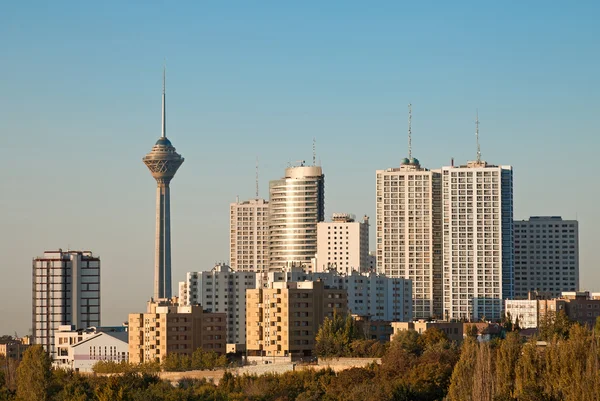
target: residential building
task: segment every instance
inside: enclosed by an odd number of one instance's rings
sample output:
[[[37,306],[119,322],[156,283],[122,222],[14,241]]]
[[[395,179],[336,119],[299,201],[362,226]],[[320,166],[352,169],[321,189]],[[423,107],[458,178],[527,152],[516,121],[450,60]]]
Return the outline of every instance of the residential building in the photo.
[[[369,253],[367,259],[368,267],[368,271],[373,272],[375,272],[377,269],[377,264],[376,251],[369,251]]]
[[[34,258],[32,266],[32,335],[34,344],[41,344],[52,358],[56,358],[55,341],[55,332],[60,325],[74,325],[78,327],[85,327],[100,326],[101,321],[100,278],[100,258],[93,255],[91,251],[64,251],[60,249],[56,251],[46,251],[43,256]]]
[[[200,305],[181,306],[176,296],[169,300],[151,300],[148,304],[147,313],[139,313],[129,314],[128,324],[129,330],[129,361],[133,364],[156,361],[163,361],[168,354],[173,353],[190,355],[198,348],[222,354],[226,353],[226,314],[206,312]]]
[[[264,272],[268,271],[269,263],[269,202],[259,198],[246,201],[233,203],[230,204],[230,263],[231,269],[235,271],[252,272]]]
[[[369,264],[369,218],[365,215],[362,222],[356,222],[354,216],[346,213],[334,213],[331,222],[319,222],[317,225],[317,251],[314,272],[321,272],[335,269],[341,272],[348,273],[353,270],[357,270],[361,272],[368,270]]]
[[[505,315],[510,318],[514,325],[517,323],[521,329],[529,329],[538,327],[539,315],[538,300],[534,299],[530,299],[526,300],[505,300]]]
[[[393,333],[391,339],[401,331],[406,331],[408,330],[417,332],[422,335],[427,329],[434,328],[444,332],[450,341],[462,342],[463,338],[463,322],[440,322],[419,320],[421,321],[409,322],[392,322]]]
[[[280,270],[289,263],[309,265],[317,252],[317,223],[324,220],[324,175],[320,166],[305,166],[303,161],[299,166],[286,168],[283,179],[270,181],[269,188],[270,195],[269,206],[269,270]]]
[[[481,160],[478,152],[478,159],[463,166],[442,167],[443,197],[443,231],[444,315],[445,320],[498,320],[502,317],[503,299],[511,299],[514,295],[513,266],[514,247],[513,234],[513,174],[512,167],[491,165]]]
[[[388,342],[393,333],[393,329],[390,321],[380,320],[373,320],[368,317],[353,315],[353,317],[355,320],[358,332],[368,339],[374,340],[378,340],[381,342]]]
[[[528,220],[514,221],[515,265],[515,299],[527,299],[529,292],[534,290],[547,293],[553,298],[559,297],[563,291],[579,291],[579,261],[578,220],[564,220],[559,216],[532,216]]]
[[[171,142],[166,135],[166,108],[165,75],[163,70],[162,113],[161,135],[151,150],[142,160],[150,171],[157,184],[155,217],[156,221],[155,250],[154,285],[154,299],[171,298],[172,293],[171,276],[171,240],[170,209],[170,183],[177,171],[184,161],[183,157],[177,153]]]
[[[56,336],[55,341],[57,352],[57,356],[53,363],[53,367],[84,372],[91,372],[94,365],[99,361],[110,361],[119,363],[128,360],[128,339],[127,326],[107,327],[94,327],[78,330],[72,325],[59,326]]]
[[[247,291],[246,305],[247,354],[253,357],[273,357],[312,356],[315,344],[315,334],[326,317],[332,317],[335,312],[343,314],[347,311],[346,290],[328,287],[321,281],[306,281],[304,282],[270,282],[266,287]]]
[[[224,264],[217,264],[211,271],[190,272],[186,273],[186,281],[179,284],[181,305],[202,305],[207,312],[224,313],[227,317],[226,321],[227,331],[227,345],[237,350],[243,350],[246,342],[246,300],[246,290],[257,288],[259,274],[254,272],[234,271],[228,266]]]
[[[478,322],[474,323],[464,323],[463,328],[464,336],[468,337],[473,330],[476,338],[480,342],[488,342],[494,339],[500,339],[504,337],[506,333],[504,329],[500,323]]]
[[[442,318],[442,282],[441,175],[439,171],[431,171],[421,166],[419,160],[411,157],[403,159],[399,168],[376,171],[377,243],[376,255],[378,272],[387,276],[413,280],[413,317],[418,318]]]
[[[32,345],[28,344],[24,344],[20,339],[13,339],[15,340],[10,340],[4,343],[0,343],[0,356],[3,356],[8,359],[12,359],[18,361],[22,361],[23,353]]]
[[[353,271],[347,274],[341,273],[334,269],[326,272],[307,272],[298,267],[289,267],[282,272],[268,272],[268,280],[264,285],[275,282],[321,281],[330,288],[338,288],[347,292],[348,312],[358,316],[367,317],[372,320],[395,321],[409,321],[413,320],[412,309],[412,281],[402,278],[391,278],[374,272],[364,273]]]

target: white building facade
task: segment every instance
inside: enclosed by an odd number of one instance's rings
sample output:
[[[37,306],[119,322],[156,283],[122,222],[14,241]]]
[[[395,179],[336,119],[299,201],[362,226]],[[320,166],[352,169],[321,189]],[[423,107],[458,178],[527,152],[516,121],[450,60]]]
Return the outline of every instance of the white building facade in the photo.
[[[505,300],[505,312],[506,316],[510,316],[511,321],[514,323],[518,322],[520,329],[538,328],[539,315],[538,300],[532,299],[534,300]]]
[[[339,272],[343,272],[347,273],[356,270],[362,272],[368,270],[369,264],[369,220],[367,216],[364,217],[362,222],[356,222],[353,215],[342,213],[334,213],[331,222],[321,222],[317,224],[317,252],[314,265],[314,272],[320,272],[327,271],[331,269],[335,269]]]
[[[512,298],[514,294],[514,259],[513,222],[513,167],[488,165],[485,161],[475,161],[463,166],[442,167],[443,197],[443,271],[444,319],[500,319],[504,305],[503,300]]]
[[[527,299],[529,291],[537,291],[551,298],[558,298],[562,292],[579,290],[579,260],[578,221],[574,220],[563,220],[558,216],[533,216],[528,220],[514,221],[515,263],[515,299]]]
[[[233,271],[256,272],[263,272],[268,270],[269,262],[269,227],[268,222],[269,210],[269,202],[262,199],[247,200],[249,201],[238,202],[230,204],[230,266]]]
[[[413,288],[413,317],[418,318],[442,318],[442,276],[441,187],[441,175],[439,171],[431,171],[421,167],[417,159],[403,159],[401,167],[376,171],[376,236],[377,240],[376,247],[377,271],[389,277],[411,279]]]
[[[233,271],[228,265],[218,264],[211,271],[191,272],[186,273],[186,282],[179,282],[179,299],[182,305],[202,305],[203,309],[215,313],[227,313],[227,344],[245,344],[246,308],[246,289],[257,289],[259,274],[253,272]]]
[[[56,331],[60,325],[72,325],[83,328],[100,326],[101,321],[100,284],[100,258],[95,256],[89,251],[46,251],[42,257],[33,258],[32,279],[32,336],[34,344],[42,345],[52,358],[56,359],[55,338]]]
[[[94,365],[99,361],[111,361],[119,363],[123,361],[128,361],[128,335],[126,327],[93,327],[82,330],[76,330],[74,326],[69,325],[59,326],[55,336],[57,355],[53,363],[53,367],[64,369],[85,372],[91,372]]]
[[[269,186],[269,270],[280,270],[289,263],[309,265],[317,252],[317,224],[324,220],[324,175],[320,166],[305,166],[303,161],[300,166],[287,168],[282,179],[270,181]]]

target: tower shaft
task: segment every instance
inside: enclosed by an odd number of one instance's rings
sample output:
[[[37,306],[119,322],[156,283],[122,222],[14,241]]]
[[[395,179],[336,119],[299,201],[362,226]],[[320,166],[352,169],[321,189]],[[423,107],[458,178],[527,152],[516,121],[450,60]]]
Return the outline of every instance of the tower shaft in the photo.
[[[154,279],[154,299],[169,298],[172,296],[171,279],[171,244],[170,221],[170,187],[168,182],[157,182],[156,218],[155,274]]]

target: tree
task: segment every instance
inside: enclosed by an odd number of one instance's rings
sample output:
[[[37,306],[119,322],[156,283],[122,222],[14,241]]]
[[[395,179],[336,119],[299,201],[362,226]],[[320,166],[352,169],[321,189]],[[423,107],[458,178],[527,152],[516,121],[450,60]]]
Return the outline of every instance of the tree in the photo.
[[[563,309],[555,312],[549,311],[540,317],[538,330],[540,339],[548,341],[555,336],[564,339],[568,338],[571,323]]]
[[[421,334],[417,340],[420,346],[424,349],[431,347],[441,342],[447,342],[448,338],[445,332],[435,327],[429,327],[425,332]]]
[[[495,367],[495,394],[497,399],[504,400],[511,399],[514,389],[515,375],[516,367],[521,351],[521,342],[520,335],[514,332],[510,332],[503,341],[501,341],[500,346],[496,354]]]
[[[45,401],[50,399],[48,392],[51,382],[51,359],[41,345],[34,345],[25,351],[23,358],[17,370],[17,394],[19,399],[23,401]]]
[[[333,318],[326,317],[319,329],[316,336],[315,353],[321,357],[339,357],[351,354],[351,342],[358,338],[358,331],[354,320],[349,313],[344,317],[334,311]]]
[[[447,399],[450,401],[470,401],[474,400],[473,395],[473,380],[478,353],[478,344],[476,340],[470,337],[465,339],[462,346],[460,358],[454,368],[452,375]]]

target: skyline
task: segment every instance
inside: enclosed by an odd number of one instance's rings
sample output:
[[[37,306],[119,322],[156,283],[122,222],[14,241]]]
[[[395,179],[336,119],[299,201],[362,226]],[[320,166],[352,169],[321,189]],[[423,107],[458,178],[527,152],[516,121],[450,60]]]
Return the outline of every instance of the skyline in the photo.
[[[515,171],[515,219],[526,219],[532,215],[556,215],[580,221],[581,289],[600,290],[600,273],[593,270],[600,260],[592,247],[600,226],[600,212],[594,203],[598,190],[593,151],[600,146],[594,112],[600,105],[598,28],[593,19],[599,5],[576,5],[565,10],[546,4],[528,15],[480,4],[477,10],[439,6],[434,14],[424,7],[387,4],[379,10],[311,4],[290,8],[279,4],[260,12],[247,5],[231,10],[190,5],[182,8],[138,7],[109,3],[99,6],[77,5],[32,10],[10,3],[0,19],[0,34],[12,40],[4,44],[6,60],[0,67],[0,74],[7,78],[0,99],[1,164],[4,171],[0,221],[1,274],[13,278],[0,283],[0,334],[26,334],[30,321],[31,259],[47,250],[66,248],[91,250],[102,259],[103,324],[119,324],[131,311],[142,311],[152,292],[154,205],[148,174],[138,159],[160,134],[158,87],[164,54],[170,69],[169,133],[186,158],[186,168],[179,173],[172,199],[173,282],[183,280],[187,271],[212,269],[214,261],[228,260],[228,204],[255,197],[255,156],[260,158],[260,196],[268,199],[268,181],[282,177],[288,161],[310,160],[313,136],[326,178],[325,217],[339,211],[375,217],[375,170],[398,166],[406,154],[406,104],[412,103],[412,154],[428,169],[449,165],[452,156],[459,165],[476,158],[475,110],[479,108],[481,156],[491,164],[511,164]],[[373,229],[369,248],[374,249]]]

